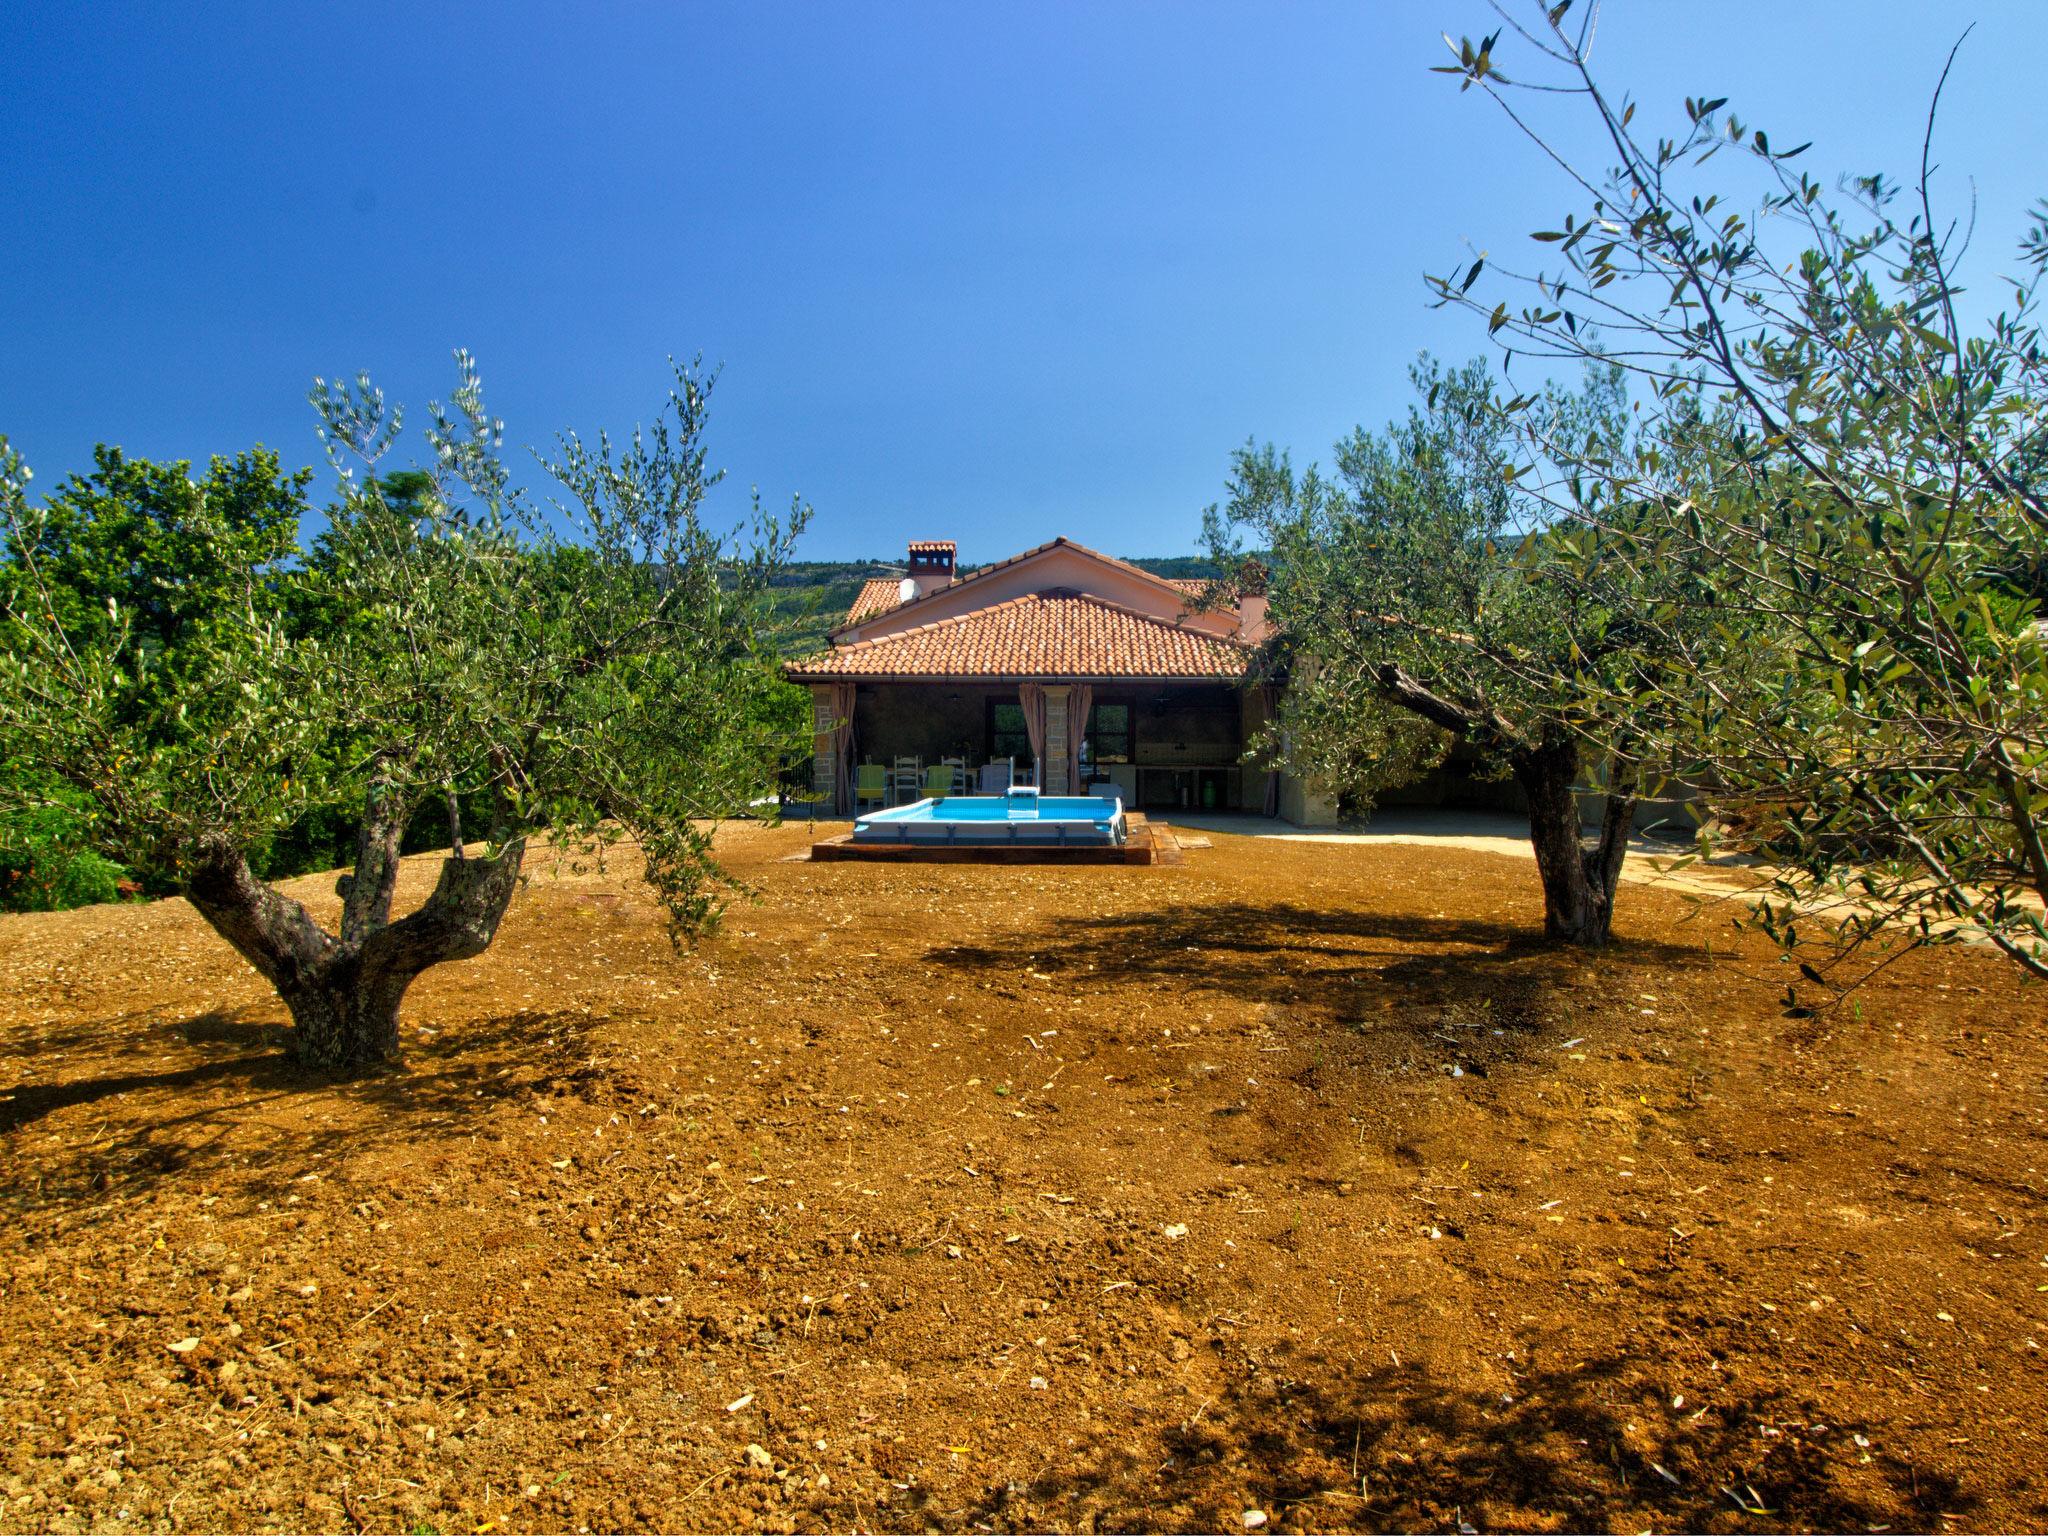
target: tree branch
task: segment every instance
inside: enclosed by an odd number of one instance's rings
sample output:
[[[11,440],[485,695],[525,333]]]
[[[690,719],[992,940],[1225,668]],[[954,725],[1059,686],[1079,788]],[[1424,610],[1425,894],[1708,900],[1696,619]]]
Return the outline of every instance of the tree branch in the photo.
[[[1490,708],[1461,705],[1436,693],[1394,662],[1379,664],[1374,674],[1376,686],[1388,701],[1419,716],[1460,737],[1488,731],[1509,745],[1524,743],[1523,735],[1511,722]]]

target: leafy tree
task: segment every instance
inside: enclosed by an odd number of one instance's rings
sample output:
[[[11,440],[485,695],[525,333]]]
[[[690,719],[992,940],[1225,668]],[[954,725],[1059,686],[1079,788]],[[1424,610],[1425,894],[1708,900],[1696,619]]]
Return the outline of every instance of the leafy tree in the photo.
[[[317,386],[312,396],[339,483],[329,528],[310,563],[283,572],[227,535],[228,512],[201,494],[181,514],[205,544],[223,551],[223,597],[164,663],[142,617],[116,601],[102,626],[70,611],[39,556],[53,512],[29,504],[19,458],[6,456],[0,510],[20,558],[8,593],[15,645],[0,670],[0,753],[68,785],[86,802],[96,844],[175,883],[213,927],[275,986],[294,1018],[294,1052],[309,1065],[354,1072],[398,1057],[398,1008],[411,981],[430,966],[480,953],[493,939],[518,882],[530,837],[544,830],[559,850],[588,850],[636,839],[647,879],[683,934],[715,921],[726,881],[711,856],[711,822],[759,799],[792,743],[758,703],[780,684],[761,617],[766,586],[809,513],[800,503],[781,521],[754,505],[752,541],[737,551],[703,524],[709,379],[681,368],[663,416],[623,444],[564,436],[546,467],[564,495],[552,512],[511,481],[473,364],[461,353],[451,409],[433,406],[425,483],[376,474],[400,436],[401,417],[366,380]],[[355,854],[335,932],[256,875],[251,855],[313,808],[355,806]],[[432,894],[407,916],[392,915],[401,844],[410,823],[430,805],[446,814],[449,847]],[[490,808],[480,842],[467,839],[460,807],[480,801]]]
[[[2037,320],[2036,287],[2048,265],[2048,203],[2025,235],[2005,308],[1974,324],[1958,273],[1969,233],[1937,212],[1932,149],[1952,49],[1929,108],[1917,178],[1903,186],[1874,173],[1831,187],[1798,168],[1802,152],[1737,119],[1724,96],[1691,97],[1668,133],[1640,128],[1635,102],[1610,92],[1587,62],[1595,8],[1504,8],[1517,52],[1512,80],[1503,70],[1499,34],[1459,44],[1445,71],[1491,99],[1562,168],[1573,209],[1535,237],[1549,263],[1528,268],[1486,257],[1432,281],[1442,302],[1475,310],[1516,358],[1592,361],[1629,371],[1653,402],[1626,448],[1563,442],[1532,418],[1528,448],[1564,472],[1532,489],[1680,607],[1769,636],[1779,675],[1741,688],[1688,679],[1696,748],[1705,777],[1749,807],[1748,839],[1777,858],[1781,875],[1760,916],[1782,940],[1832,928],[1838,960],[1869,941],[1987,939],[2027,973],[2048,978],[2048,642],[2041,575],[2048,565],[2048,359]],[[1578,165],[1537,113],[1569,104],[1598,132],[1607,169]]]
[[[1313,467],[1297,475],[1284,453],[1249,446],[1236,456],[1227,504],[1206,519],[1212,555],[1228,569],[1243,563],[1235,541],[1247,529],[1270,554],[1268,666],[1288,679],[1281,749],[1293,769],[1369,800],[1428,771],[1461,741],[1493,772],[1514,778],[1526,796],[1550,939],[1597,947],[1610,936],[1616,888],[1646,771],[1655,777],[1662,735],[1635,702],[1661,670],[1686,663],[1678,626],[1652,644],[1636,617],[1639,595],[1609,569],[1597,542],[1561,543],[1542,536],[1536,507],[1518,490],[1514,431],[1495,403],[1484,362],[1449,371],[1425,361],[1411,375],[1425,402],[1379,434],[1360,429],[1336,447],[1334,478]],[[1576,396],[1555,392],[1538,409],[1560,432],[1612,440],[1623,433],[1623,403],[1610,370]],[[1586,843],[1576,792],[1589,765],[1605,780],[1599,837]]]
[[[100,446],[91,473],[70,478],[51,496],[36,523],[8,528],[0,545],[0,614],[17,612],[29,595],[23,582],[36,571],[50,612],[75,643],[105,645],[119,624],[153,689],[170,689],[195,638],[215,622],[248,572],[271,581],[294,553],[310,470],[287,475],[275,454],[261,449],[213,460],[202,479],[184,462],[161,464],[130,458],[117,447]],[[0,807],[0,906],[45,908],[114,898],[125,871],[91,849],[80,797],[29,758],[7,753],[0,765],[13,790],[12,807]],[[143,696],[128,705],[127,724],[142,725],[162,700]],[[0,632],[10,653],[21,653],[29,637],[1,616]]]
[[[127,628],[130,643],[157,663],[174,654],[228,602],[250,573],[270,580],[295,554],[310,470],[286,474],[276,453],[259,448],[229,458],[213,457],[204,479],[193,478],[189,462],[162,464],[127,457],[119,447],[100,445],[91,474],[71,477],[47,502],[36,521],[9,527],[0,572],[10,612],[23,604],[21,585],[33,568],[56,620],[73,639],[104,644],[117,622]]]

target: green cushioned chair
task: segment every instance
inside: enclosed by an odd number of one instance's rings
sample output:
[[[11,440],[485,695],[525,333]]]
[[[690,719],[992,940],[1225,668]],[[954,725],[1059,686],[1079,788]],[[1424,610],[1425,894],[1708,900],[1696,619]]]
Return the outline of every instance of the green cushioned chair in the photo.
[[[857,814],[864,803],[871,801],[878,805],[886,805],[888,797],[888,771],[882,764],[864,763],[856,766],[855,807]]]

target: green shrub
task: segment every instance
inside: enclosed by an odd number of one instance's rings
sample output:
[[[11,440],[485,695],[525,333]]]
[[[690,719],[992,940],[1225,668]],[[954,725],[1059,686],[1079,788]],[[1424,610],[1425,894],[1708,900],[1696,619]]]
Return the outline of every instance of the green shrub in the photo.
[[[118,900],[138,892],[123,866],[81,845],[80,824],[62,808],[53,807],[17,814],[0,823],[0,911],[53,911]]]

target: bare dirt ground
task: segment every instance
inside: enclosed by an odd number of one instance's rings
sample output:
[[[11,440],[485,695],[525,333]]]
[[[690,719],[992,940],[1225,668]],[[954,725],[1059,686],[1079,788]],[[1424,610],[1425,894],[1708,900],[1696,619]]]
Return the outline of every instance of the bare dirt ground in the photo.
[[[1980,951],[1913,956],[1829,1018],[1791,1021],[1777,1007],[1789,967],[1668,891],[1628,889],[1618,947],[1592,959],[1516,943],[1540,917],[1527,865],[1478,853],[1217,838],[1177,868],[868,867],[784,862],[813,832],[744,827],[722,845],[760,894],[695,954],[673,953],[647,900],[622,880],[537,872],[487,956],[430,974],[408,1002],[409,1074],[346,1086],[310,1080],[281,1061],[282,1008],[181,902],[1,919],[0,1528],[29,1529],[1225,1529],[1458,1529],[1992,1529],[2047,1524],[2048,998]],[[432,878],[426,859],[409,865],[402,903]],[[327,880],[296,887],[325,911]]]

